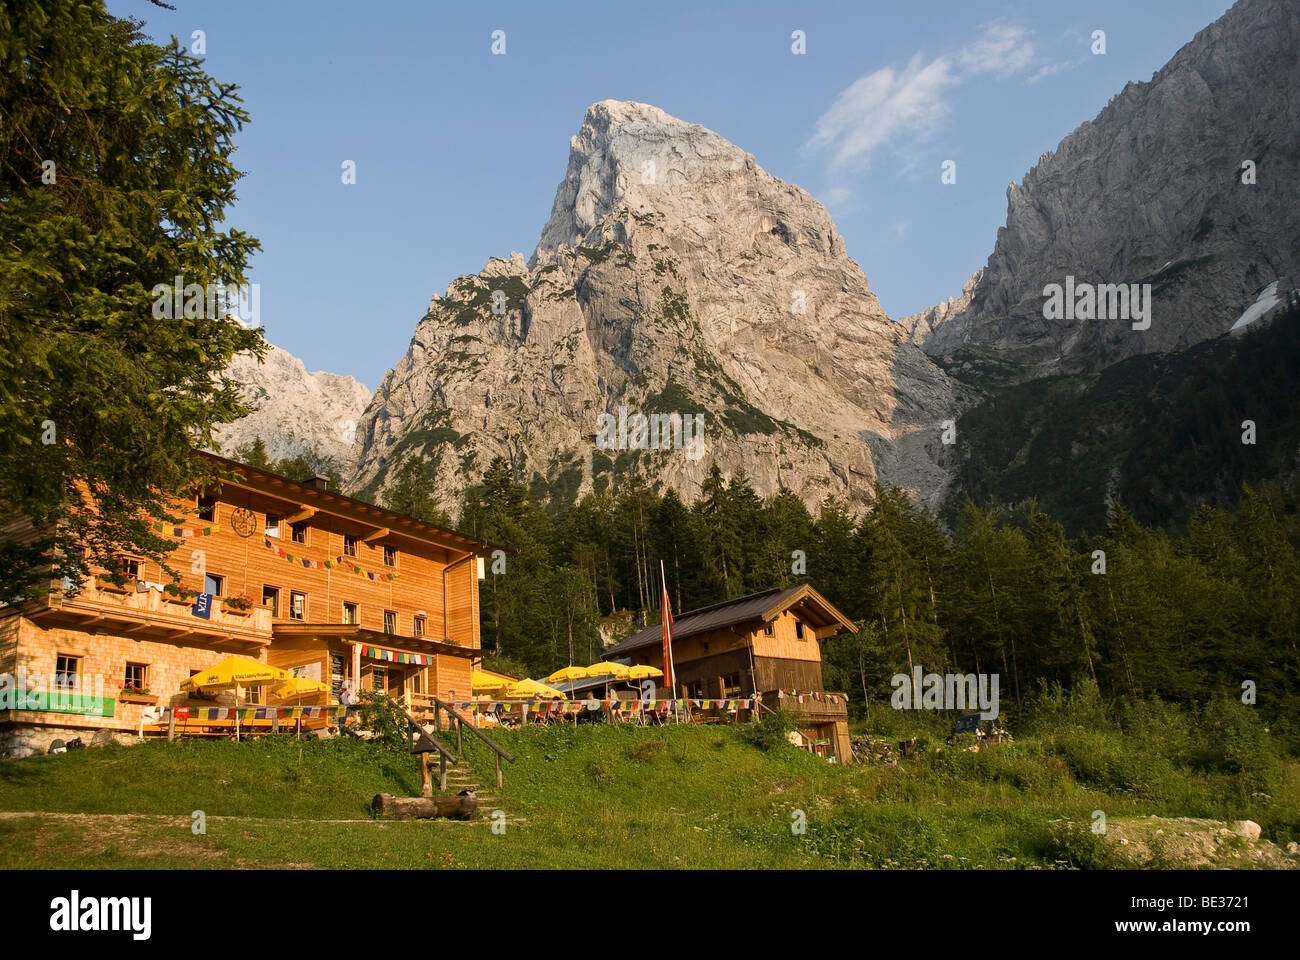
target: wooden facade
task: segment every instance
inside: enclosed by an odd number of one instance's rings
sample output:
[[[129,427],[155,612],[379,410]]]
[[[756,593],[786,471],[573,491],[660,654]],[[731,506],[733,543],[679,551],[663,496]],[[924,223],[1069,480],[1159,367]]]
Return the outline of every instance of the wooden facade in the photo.
[[[823,756],[847,763],[851,758],[845,697],[824,694],[819,642],[844,630],[857,632],[857,628],[811,586],[769,590],[675,616],[672,649],[675,671],[673,697],[707,699],[748,698],[758,693],[769,708],[777,705],[801,719],[800,733],[806,744]],[[603,657],[664,668],[660,625],[645,628],[606,651]],[[794,691],[794,696],[782,696],[782,691]]]
[[[331,692],[293,702],[307,704],[333,703],[344,681],[397,696],[422,693],[469,698],[471,665],[479,652],[479,579],[494,545],[325,490],[320,478],[301,483],[207,454],[197,454],[232,476],[201,496],[174,500],[174,521],[164,521],[164,535],[176,539],[169,563],[186,587],[213,596],[207,618],[160,590],[167,577],[159,564],[123,555],[130,579],[123,589],[94,576],[82,585],[54,584],[46,598],[22,606],[0,608],[0,674],[26,674],[28,686],[76,677],[83,691],[100,682],[112,716],[24,709],[0,710],[0,725],[33,724],[57,728],[135,730],[148,706],[189,703],[178,687],[183,680],[236,652],[331,684]],[[241,690],[216,702],[269,702],[255,690]],[[252,609],[242,612],[226,601],[242,595],[252,599]],[[148,695],[121,695],[128,682],[148,688]],[[9,534],[22,535],[21,525],[14,524]]]

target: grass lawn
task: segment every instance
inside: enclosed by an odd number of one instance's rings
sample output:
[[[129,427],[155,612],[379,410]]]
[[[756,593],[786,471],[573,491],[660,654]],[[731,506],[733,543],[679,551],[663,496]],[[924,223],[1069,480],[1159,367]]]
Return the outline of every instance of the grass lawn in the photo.
[[[1226,777],[1181,771],[1142,790],[1081,775],[1043,740],[904,760],[897,767],[829,765],[784,743],[762,750],[738,727],[637,728],[598,725],[503,731],[499,741],[516,755],[499,802],[483,805],[475,823],[372,821],[368,806],[375,793],[419,794],[417,759],[358,741],[263,738],[239,743],[190,741],[85,750],[58,756],[0,760],[0,868],[236,868],[693,867],[750,868],[871,867],[932,868],[1114,866],[1087,827],[1094,809],[1120,819],[1150,814],[1257,820],[1268,839],[1284,842],[1300,835],[1300,779],[1294,762],[1284,761],[1277,797],[1251,797]],[[497,794],[487,747],[466,739],[466,762],[477,765],[485,793]],[[192,831],[192,812],[205,813],[206,834]],[[504,832],[493,832],[495,808],[504,812]]]

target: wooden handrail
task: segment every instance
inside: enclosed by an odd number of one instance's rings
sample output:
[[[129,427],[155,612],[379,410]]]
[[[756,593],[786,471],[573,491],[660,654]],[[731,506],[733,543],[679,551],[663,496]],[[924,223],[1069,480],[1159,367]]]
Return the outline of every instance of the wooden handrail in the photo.
[[[463,726],[465,726],[504,759],[513,764],[514,757],[497,744],[452,705],[443,701],[435,695],[428,696],[435,703],[435,709],[439,707],[445,710]]]
[[[409,713],[403,710],[408,722],[408,737],[411,732],[417,732],[428,739],[442,756],[453,764],[458,762],[457,757],[453,754],[432,735],[425,731],[424,725]]]

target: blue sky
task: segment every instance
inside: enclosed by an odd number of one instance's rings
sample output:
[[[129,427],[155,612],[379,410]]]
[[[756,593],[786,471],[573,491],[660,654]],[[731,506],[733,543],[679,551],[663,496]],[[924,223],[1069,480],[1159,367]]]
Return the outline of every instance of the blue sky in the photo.
[[[372,389],[404,352],[430,298],[460,274],[478,272],[490,257],[532,252],[566,168],[569,142],[590,103],[609,98],[643,101],[711,128],[752,154],[769,173],[797,184],[825,203],[887,313],[896,318],[956,294],[969,275],[985,263],[1006,212],[1005,188],[1131,80],[1143,81],[1229,6],[1228,0],[937,0],[777,3],[469,3],[254,0],[175,0],[175,13],[138,0],[109,0],[111,13],[142,19],[157,40],[204,31],[208,72],[239,86],[253,120],[240,137],[236,165],[247,172],[229,221],[263,241],[249,278],[261,284],[261,317],[269,339],[315,368],[353,375]],[[356,161],[356,184],[340,183],[344,160]],[[494,30],[505,30],[506,54],[491,54]],[[1092,54],[1094,30],[1105,30],[1106,55]],[[806,54],[792,53],[794,30],[805,31]],[[956,163],[956,184],[940,182],[946,160]]]

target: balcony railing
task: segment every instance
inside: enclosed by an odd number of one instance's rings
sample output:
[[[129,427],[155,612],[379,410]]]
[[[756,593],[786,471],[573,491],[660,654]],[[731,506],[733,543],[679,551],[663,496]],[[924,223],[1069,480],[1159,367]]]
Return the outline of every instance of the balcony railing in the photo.
[[[796,716],[828,721],[848,718],[847,697],[843,694],[820,691],[801,691],[775,690],[762,693],[762,704],[767,709],[781,709]]]
[[[214,598],[207,620],[192,615],[193,598],[181,601],[152,588],[140,593],[131,581],[119,588],[92,578],[77,591],[56,591],[63,607],[91,604],[118,610],[137,616],[142,615],[167,621],[176,620],[187,626],[193,626],[200,623],[224,627],[240,632],[263,633],[269,637],[272,627],[272,617],[269,608],[257,605],[242,614],[224,608],[221,597]]]

